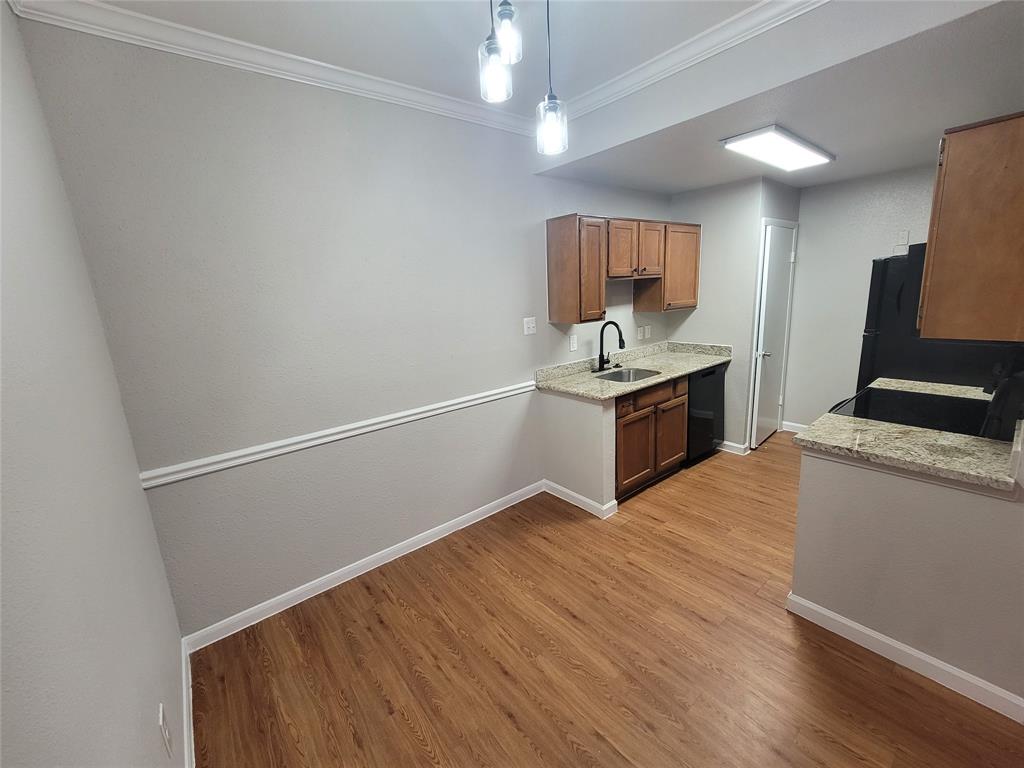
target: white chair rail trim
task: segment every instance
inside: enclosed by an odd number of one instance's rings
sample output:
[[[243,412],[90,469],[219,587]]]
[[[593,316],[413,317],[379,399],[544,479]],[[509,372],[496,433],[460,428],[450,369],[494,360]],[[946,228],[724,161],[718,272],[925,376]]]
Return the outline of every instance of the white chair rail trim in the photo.
[[[458,398],[309,433],[163,467],[147,470],[140,473],[140,480],[145,490],[235,467],[396,426],[534,391],[536,382],[528,381]]]

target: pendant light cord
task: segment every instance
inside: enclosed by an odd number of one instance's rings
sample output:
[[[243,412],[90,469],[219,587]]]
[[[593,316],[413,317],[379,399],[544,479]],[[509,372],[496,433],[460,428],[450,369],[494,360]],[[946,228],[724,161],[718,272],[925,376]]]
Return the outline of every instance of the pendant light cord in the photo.
[[[547,49],[549,90],[549,94],[553,93],[552,85],[551,64],[551,46],[550,23],[550,0],[546,0],[546,13],[547,35]]]
[[[493,4],[493,0],[489,0],[490,15],[491,25],[491,34],[495,34],[494,15]]]

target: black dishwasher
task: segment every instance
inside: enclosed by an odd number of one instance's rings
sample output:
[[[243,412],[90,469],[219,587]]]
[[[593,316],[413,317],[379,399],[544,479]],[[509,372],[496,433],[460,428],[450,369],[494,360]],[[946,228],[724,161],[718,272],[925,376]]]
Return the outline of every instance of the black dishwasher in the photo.
[[[725,363],[690,375],[688,387],[688,460],[693,461],[713,452],[724,439],[724,393]]]

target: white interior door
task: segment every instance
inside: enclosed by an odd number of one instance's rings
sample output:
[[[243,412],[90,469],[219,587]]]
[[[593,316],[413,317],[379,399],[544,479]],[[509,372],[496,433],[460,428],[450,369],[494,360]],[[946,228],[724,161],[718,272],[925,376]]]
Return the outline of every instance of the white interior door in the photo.
[[[763,232],[760,290],[758,300],[758,328],[754,353],[754,385],[751,427],[751,447],[756,448],[781,427],[785,375],[797,225],[792,222],[765,221]]]

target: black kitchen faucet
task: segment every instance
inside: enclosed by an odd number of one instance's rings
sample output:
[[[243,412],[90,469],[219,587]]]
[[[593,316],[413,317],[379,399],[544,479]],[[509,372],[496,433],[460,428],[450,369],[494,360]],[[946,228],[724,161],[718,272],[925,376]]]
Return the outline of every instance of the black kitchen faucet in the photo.
[[[614,326],[618,334],[618,342],[620,350],[625,349],[625,341],[620,326],[614,321],[607,321],[602,326],[600,332],[600,340],[597,372],[605,371],[610,363],[610,353],[607,357],[604,353],[604,331],[609,326]]]

